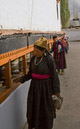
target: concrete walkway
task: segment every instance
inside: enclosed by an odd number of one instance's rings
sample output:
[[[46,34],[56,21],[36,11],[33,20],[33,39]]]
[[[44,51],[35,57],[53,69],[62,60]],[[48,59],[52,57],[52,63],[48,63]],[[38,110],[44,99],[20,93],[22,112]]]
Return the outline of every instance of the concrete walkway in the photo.
[[[69,52],[66,57],[67,59],[67,69],[65,71],[65,75],[61,76],[61,75],[59,76],[61,83],[61,87],[62,95],[64,98],[64,102],[61,110],[59,111],[57,111],[57,117],[54,123],[54,128],[52,129],[80,129],[80,42],[72,42],[69,44],[70,48]]]
[[[57,111],[57,117],[54,122],[54,126],[53,129],[80,129],[80,43],[78,42],[72,42],[69,44],[70,50],[69,48],[69,52],[66,56],[67,62],[67,69],[65,70],[65,74],[63,75],[59,75],[60,80],[61,84],[61,93],[64,98],[64,100],[61,110]],[[27,126],[25,126],[25,129],[27,129]]]

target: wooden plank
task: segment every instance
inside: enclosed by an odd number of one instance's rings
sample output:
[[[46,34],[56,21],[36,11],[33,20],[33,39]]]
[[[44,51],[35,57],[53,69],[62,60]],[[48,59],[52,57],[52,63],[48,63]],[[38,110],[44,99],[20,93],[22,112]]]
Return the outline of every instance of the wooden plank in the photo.
[[[0,94],[0,104],[8,97],[11,92],[11,89],[3,89],[5,90],[1,93]]]
[[[27,59],[25,54],[22,58],[23,62],[22,60],[23,64],[23,74],[26,74],[27,72]]]
[[[8,63],[9,58],[11,61],[12,61],[22,56],[24,56],[24,55],[29,53],[33,51],[34,48],[32,47],[28,49],[27,49],[24,51],[18,52],[20,53],[15,53],[15,54],[8,57],[4,58],[0,60],[0,66],[4,65],[4,64]]]
[[[5,66],[5,80],[6,86],[7,88],[11,88],[11,61],[9,60],[7,64]]]
[[[12,93],[15,89],[19,87],[19,85],[15,84],[15,86],[14,84],[12,88],[8,88],[4,89],[5,90],[0,93],[0,104]]]
[[[0,66],[4,65],[4,64],[8,63],[9,58],[11,61],[12,61],[22,56],[24,56],[24,55],[29,53],[33,51],[34,48],[32,44],[31,46],[27,47],[28,48],[25,47],[18,50],[13,51],[5,54],[0,55]],[[49,44],[53,42],[52,38],[51,40],[48,40],[48,44]]]

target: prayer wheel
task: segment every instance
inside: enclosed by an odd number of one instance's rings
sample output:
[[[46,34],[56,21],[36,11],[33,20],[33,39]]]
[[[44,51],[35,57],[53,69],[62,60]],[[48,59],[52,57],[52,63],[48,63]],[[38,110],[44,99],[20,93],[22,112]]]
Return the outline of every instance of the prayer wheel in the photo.
[[[27,54],[26,58],[27,56],[27,67],[29,68],[30,61],[31,55],[29,54],[31,53]]]
[[[1,67],[0,68],[0,81],[3,81],[5,78],[5,67],[3,66]]]
[[[0,68],[0,87],[2,87],[5,80],[5,68],[6,67],[2,66]]]
[[[23,72],[21,71],[23,71],[23,66],[22,57],[20,57],[19,60],[19,71]],[[30,60],[30,55],[31,57],[30,53],[26,55],[26,59],[27,61],[26,60],[27,64],[28,69],[29,68]]]
[[[18,74],[19,72],[19,60],[17,59],[11,62],[11,73],[14,74]]]
[[[23,71],[22,59],[22,57],[20,57],[19,60],[19,71],[23,72],[21,71]]]

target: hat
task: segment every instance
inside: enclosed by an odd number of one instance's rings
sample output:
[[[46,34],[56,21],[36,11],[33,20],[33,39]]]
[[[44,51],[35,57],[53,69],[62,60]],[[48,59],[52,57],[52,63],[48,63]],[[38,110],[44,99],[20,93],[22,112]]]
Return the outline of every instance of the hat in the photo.
[[[54,34],[53,39],[57,38],[57,35],[55,35]]]
[[[34,44],[34,46],[37,46],[45,49],[48,50],[47,39],[44,37],[42,37],[38,39]]]

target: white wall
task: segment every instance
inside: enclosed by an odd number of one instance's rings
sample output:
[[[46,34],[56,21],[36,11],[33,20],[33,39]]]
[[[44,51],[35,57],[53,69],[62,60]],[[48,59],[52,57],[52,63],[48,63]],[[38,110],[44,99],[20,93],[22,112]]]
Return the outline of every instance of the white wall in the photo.
[[[68,0],[70,12],[70,19],[72,20],[74,17],[75,19],[76,13],[80,19],[80,0]]]
[[[56,4],[56,0],[46,0],[48,1],[44,0],[0,0],[0,26],[4,29],[22,29],[20,28],[24,29],[33,30],[52,31],[60,31],[61,27],[60,22],[60,17],[58,21],[57,19],[57,13]],[[60,11],[59,9],[59,13],[60,15]]]
[[[8,98],[1,104],[0,105],[0,129],[23,129],[24,126],[26,121],[26,117],[27,103],[27,96],[30,83],[30,81],[29,81],[27,82],[26,82],[18,87],[12,94],[10,94]]]

